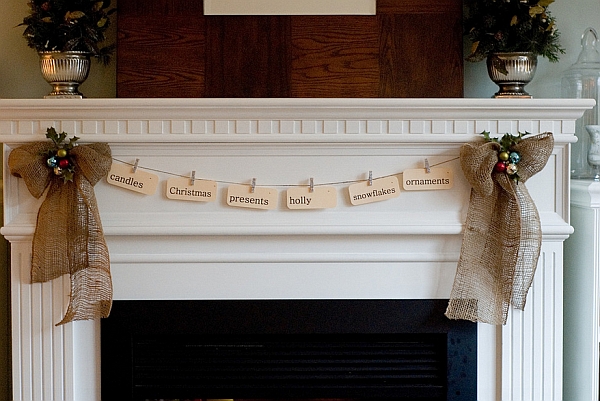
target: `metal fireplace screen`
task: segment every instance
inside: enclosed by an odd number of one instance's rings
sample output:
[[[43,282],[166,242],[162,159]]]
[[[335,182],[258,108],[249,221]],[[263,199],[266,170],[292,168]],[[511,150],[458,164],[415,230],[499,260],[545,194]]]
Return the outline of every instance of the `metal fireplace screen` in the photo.
[[[476,324],[450,321],[443,316],[444,303],[436,300],[414,301],[159,301],[116,301],[111,317],[102,322],[102,399],[129,399],[133,400],[201,398],[284,399],[340,398],[371,398],[454,401],[476,399]],[[425,315],[415,319],[398,317],[407,314],[412,316]],[[440,318],[435,315],[441,309]]]

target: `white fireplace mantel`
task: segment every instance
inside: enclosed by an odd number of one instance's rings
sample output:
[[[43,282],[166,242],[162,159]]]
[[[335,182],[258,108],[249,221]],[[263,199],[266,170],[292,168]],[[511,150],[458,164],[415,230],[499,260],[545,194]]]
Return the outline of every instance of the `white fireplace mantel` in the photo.
[[[130,163],[139,158],[140,168],[158,169],[161,182],[156,195],[141,195],[100,182],[94,187],[110,252],[115,299],[363,299],[448,298],[460,249],[462,227],[470,196],[457,159],[461,144],[480,139],[479,133],[554,132],[555,148],[546,168],[526,183],[541,215],[544,240],[536,277],[524,312],[511,311],[507,326],[478,325],[478,401],[562,401],[562,271],[563,241],[573,232],[569,224],[569,144],[575,141],[575,120],[595,104],[592,100],[532,99],[509,100],[481,99],[60,99],[54,100],[0,100],[0,139],[4,144],[4,235],[11,243],[13,400],[99,400],[99,323],[77,322],[58,327],[53,326],[62,318],[68,297],[68,277],[43,284],[31,284],[29,278],[32,236],[40,200],[34,200],[21,180],[10,175],[5,160],[12,149],[26,142],[43,140],[47,126],[80,137],[80,143],[108,142],[114,158]],[[351,206],[344,181],[365,180],[369,170],[377,177],[423,167],[424,158],[452,169],[456,179],[453,189],[441,191],[401,191],[399,198],[362,206]],[[312,176],[317,183],[337,182],[338,206],[328,210],[290,211],[284,205],[287,185],[306,185]],[[174,174],[187,175],[196,170],[196,177],[219,180],[218,199],[210,203],[168,201],[163,183]],[[259,186],[275,187],[279,192],[279,206],[270,212],[227,207],[225,194],[229,183],[249,184],[255,177]]]

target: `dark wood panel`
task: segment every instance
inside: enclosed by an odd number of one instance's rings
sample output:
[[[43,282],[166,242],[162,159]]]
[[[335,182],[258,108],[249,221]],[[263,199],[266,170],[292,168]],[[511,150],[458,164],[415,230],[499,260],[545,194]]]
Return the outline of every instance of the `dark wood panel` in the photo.
[[[205,18],[207,26],[207,37],[211,39],[207,42],[206,85],[205,97],[290,97],[290,64],[291,54],[289,49],[290,39],[289,17],[281,16],[211,16]]]
[[[378,0],[377,16],[203,16],[201,0],[119,0],[118,26],[117,93],[118,97],[461,97],[463,93],[462,20],[462,0]]]
[[[204,93],[205,62],[204,57],[205,37],[201,19],[197,20],[198,25],[193,27],[184,23],[186,19],[181,17],[134,17],[130,18],[121,18],[118,39],[119,43],[117,55],[117,97],[202,97]]]
[[[463,97],[463,73],[462,52],[458,48],[448,46],[449,40],[448,36],[454,34],[454,40],[449,43],[460,43],[462,38],[456,27],[457,23],[449,18],[444,14],[417,14],[411,15],[400,14],[380,16],[382,26],[381,45],[381,76],[380,97]],[[411,26],[410,30],[405,29],[407,25]]]
[[[182,16],[203,15],[203,0],[145,0],[141,1],[131,0],[118,0],[118,13],[128,17],[135,16],[174,16],[178,15]]]
[[[453,14],[457,12],[462,13],[462,0],[377,0],[377,14],[408,14],[423,13],[427,14],[436,13],[442,13],[447,14],[452,12]]]
[[[377,17],[369,16],[354,16],[350,17],[334,16],[292,16],[292,44],[293,48],[292,71],[292,88],[291,92],[293,97],[377,97],[379,92],[379,33]]]

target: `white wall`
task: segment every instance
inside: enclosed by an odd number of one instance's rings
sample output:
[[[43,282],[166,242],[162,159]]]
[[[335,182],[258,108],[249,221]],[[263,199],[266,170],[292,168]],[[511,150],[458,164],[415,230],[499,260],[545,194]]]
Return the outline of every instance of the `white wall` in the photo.
[[[50,87],[41,77],[39,72],[37,54],[27,46],[22,36],[23,27],[16,27],[27,13],[27,0],[1,0],[0,7],[0,98],[39,98],[49,92]],[[557,0],[550,7],[551,12],[557,19],[558,27],[562,35],[562,42],[567,51],[559,63],[549,63],[546,59],[540,58],[536,77],[526,88],[535,98],[545,98],[560,97],[560,79],[562,72],[575,62],[579,53],[581,33],[590,25],[600,31],[600,0]],[[88,97],[114,97],[116,93],[115,62],[107,68],[94,64],[89,78],[81,87],[81,91]],[[485,63],[465,63],[465,97],[490,97],[498,89],[487,77]]]

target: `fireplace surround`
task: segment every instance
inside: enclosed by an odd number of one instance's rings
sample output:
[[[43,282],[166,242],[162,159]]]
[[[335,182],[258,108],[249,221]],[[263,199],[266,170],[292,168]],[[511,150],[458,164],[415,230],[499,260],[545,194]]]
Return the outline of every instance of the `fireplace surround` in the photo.
[[[477,325],[477,400],[562,400],[562,245],[572,231],[569,225],[569,144],[574,141],[575,120],[594,104],[591,100],[527,99],[510,101],[491,99],[82,99],[0,100],[0,139],[4,144],[4,161],[12,149],[26,142],[43,140],[47,126],[80,137],[80,143],[108,142],[116,159],[157,170],[161,181],[156,195],[141,195],[100,182],[94,187],[110,252],[115,300],[360,300],[445,299],[449,295],[460,250],[461,234],[470,191],[464,180],[457,159],[460,144],[478,139],[484,129],[494,134],[521,131],[555,133],[555,149],[545,169],[526,183],[542,219],[543,245],[535,280],[524,312],[511,311],[507,326]],[[5,223],[1,233],[11,242],[11,267],[13,400],[100,400],[100,322],[79,322],[57,327],[68,300],[68,277],[41,284],[30,284],[31,241],[40,201],[33,199],[20,179],[9,174],[4,162]],[[454,171],[454,188],[442,191],[401,191],[399,198],[361,206],[350,205],[345,184],[335,184],[339,205],[331,209],[312,211],[288,211],[283,202],[287,185],[306,185],[311,177],[318,183],[365,180],[370,170],[377,177],[423,167],[425,157],[432,165],[440,163]],[[219,180],[218,199],[212,203],[176,202],[166,199],[164,182],[172,173],[185,176],[196,170],[196,177]],[[228,183],[249,184],[254,177],[259,185],[278,188],[280,207],[271,211],[244,210],[227,206],[225,196]]]
[[[102,398],[138,401],[150,399],[249,399],[319,399],[326,398],[443,401],[470,401],[476,398],[477,367],[476,324],[468,321],[450,320],[443,316],[447,300],[275,300],[147,301],[116,301],[111,316],[101,322]]]

